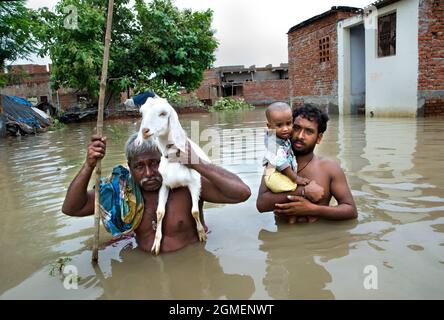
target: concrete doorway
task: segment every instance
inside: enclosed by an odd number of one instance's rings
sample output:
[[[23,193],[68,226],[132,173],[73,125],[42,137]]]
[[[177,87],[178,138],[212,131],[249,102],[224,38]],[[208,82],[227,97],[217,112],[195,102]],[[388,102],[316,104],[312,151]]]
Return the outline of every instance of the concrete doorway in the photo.
[[[365,114],[365,90],[366,86],[365,67],[365,32],[364,25],[363,24],[350,28],[350,94],[350,114]]]

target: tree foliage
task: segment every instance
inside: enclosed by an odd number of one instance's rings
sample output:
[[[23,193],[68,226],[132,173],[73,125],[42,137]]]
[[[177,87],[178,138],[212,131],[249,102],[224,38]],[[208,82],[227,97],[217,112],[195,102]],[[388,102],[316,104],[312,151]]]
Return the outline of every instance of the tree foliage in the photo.
[[[147,4],[140,0],[136,0],[133,9],[129,8],[129,0],[115,0],[114,8],[112,38],[111,42],[108,85],[110,90],[117,92],[132,87],[147,85],[139,82],[147,80],[150,74],[157,74],[153,81],[184,87],[189,90],[197,88],[203,78],[203,71],[212,65],[215,59],[214,52],[217,47],[217,42],[214,37],[214,32],[211,28],[212,11],[194,12],[190,10],[179,10],[171,0],[154,0]],[[44,44],[40,51],[41,55],[49,54],[52,61],[51,75],[54,89],[61,86],[87,90],[93,97],[98,95],[102,61],[107,5],[107,1],[99,0],[61,0],[52,13],[47,8],[39,9],[41,22],[36,33],[38,39]],[[66,8],[74,7],[77,15],[77,28],[66,27],[66,23],[74,16],[73,11],[68,12]]]
[[[0,2],[0,87],[6,83],[7,79],[3,72],[6,65],[7,61],[12,62],[20,58],[25,58],[37,50],[37,41],[33,36],[33,32],[37,19],[34,11],[25,7],[25,1],[23,0],[16,1]]]

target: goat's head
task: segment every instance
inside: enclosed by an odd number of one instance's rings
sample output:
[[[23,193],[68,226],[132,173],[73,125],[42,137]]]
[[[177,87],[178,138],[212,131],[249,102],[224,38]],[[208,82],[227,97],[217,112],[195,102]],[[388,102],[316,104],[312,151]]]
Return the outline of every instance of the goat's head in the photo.
[[[145,103],[141,106],[140,111],[142,115],[142,119],[138,135],[134,144],[139,145],[143,139],[163,137],[168,137],[168,144],[173,144],[180,150],[185,151],[186,135],[180,124],[177,113],[165,98],[156,97],[154,98],[148,98]]]

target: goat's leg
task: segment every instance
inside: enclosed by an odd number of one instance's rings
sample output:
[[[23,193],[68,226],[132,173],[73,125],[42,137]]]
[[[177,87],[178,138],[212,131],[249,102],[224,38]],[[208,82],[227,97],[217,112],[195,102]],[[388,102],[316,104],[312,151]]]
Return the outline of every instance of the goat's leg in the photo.
[[[188,187],[190,191],[192,200],[192,215],[196,222],[196,227],[198,235],[200,241],[206,241],[207,237],[203,226],[200,220],[199,203],[200,193],[201,189],[200,180],[198,184],[190,184]]]
[[[156,212],[157,218],[157,223],[155,237],[151,251],[157,255],[159,254],[160,250],[160,246],[162,238],[162,224],[166,209],[166,204],[168,197],[169,193],[169,189],[166,185],[162,185],[159,191],[158,205],[157,208]]]

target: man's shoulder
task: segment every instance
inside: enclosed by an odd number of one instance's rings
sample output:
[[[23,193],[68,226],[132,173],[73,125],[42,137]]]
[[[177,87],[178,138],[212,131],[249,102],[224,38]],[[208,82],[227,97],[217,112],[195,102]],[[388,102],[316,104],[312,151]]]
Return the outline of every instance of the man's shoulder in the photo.
[[[338,162],[333,159],[319,156],[317,157],[319,165],[324,169],[327,170],[332,173],[338,171],[338,170],[343,171]]]

